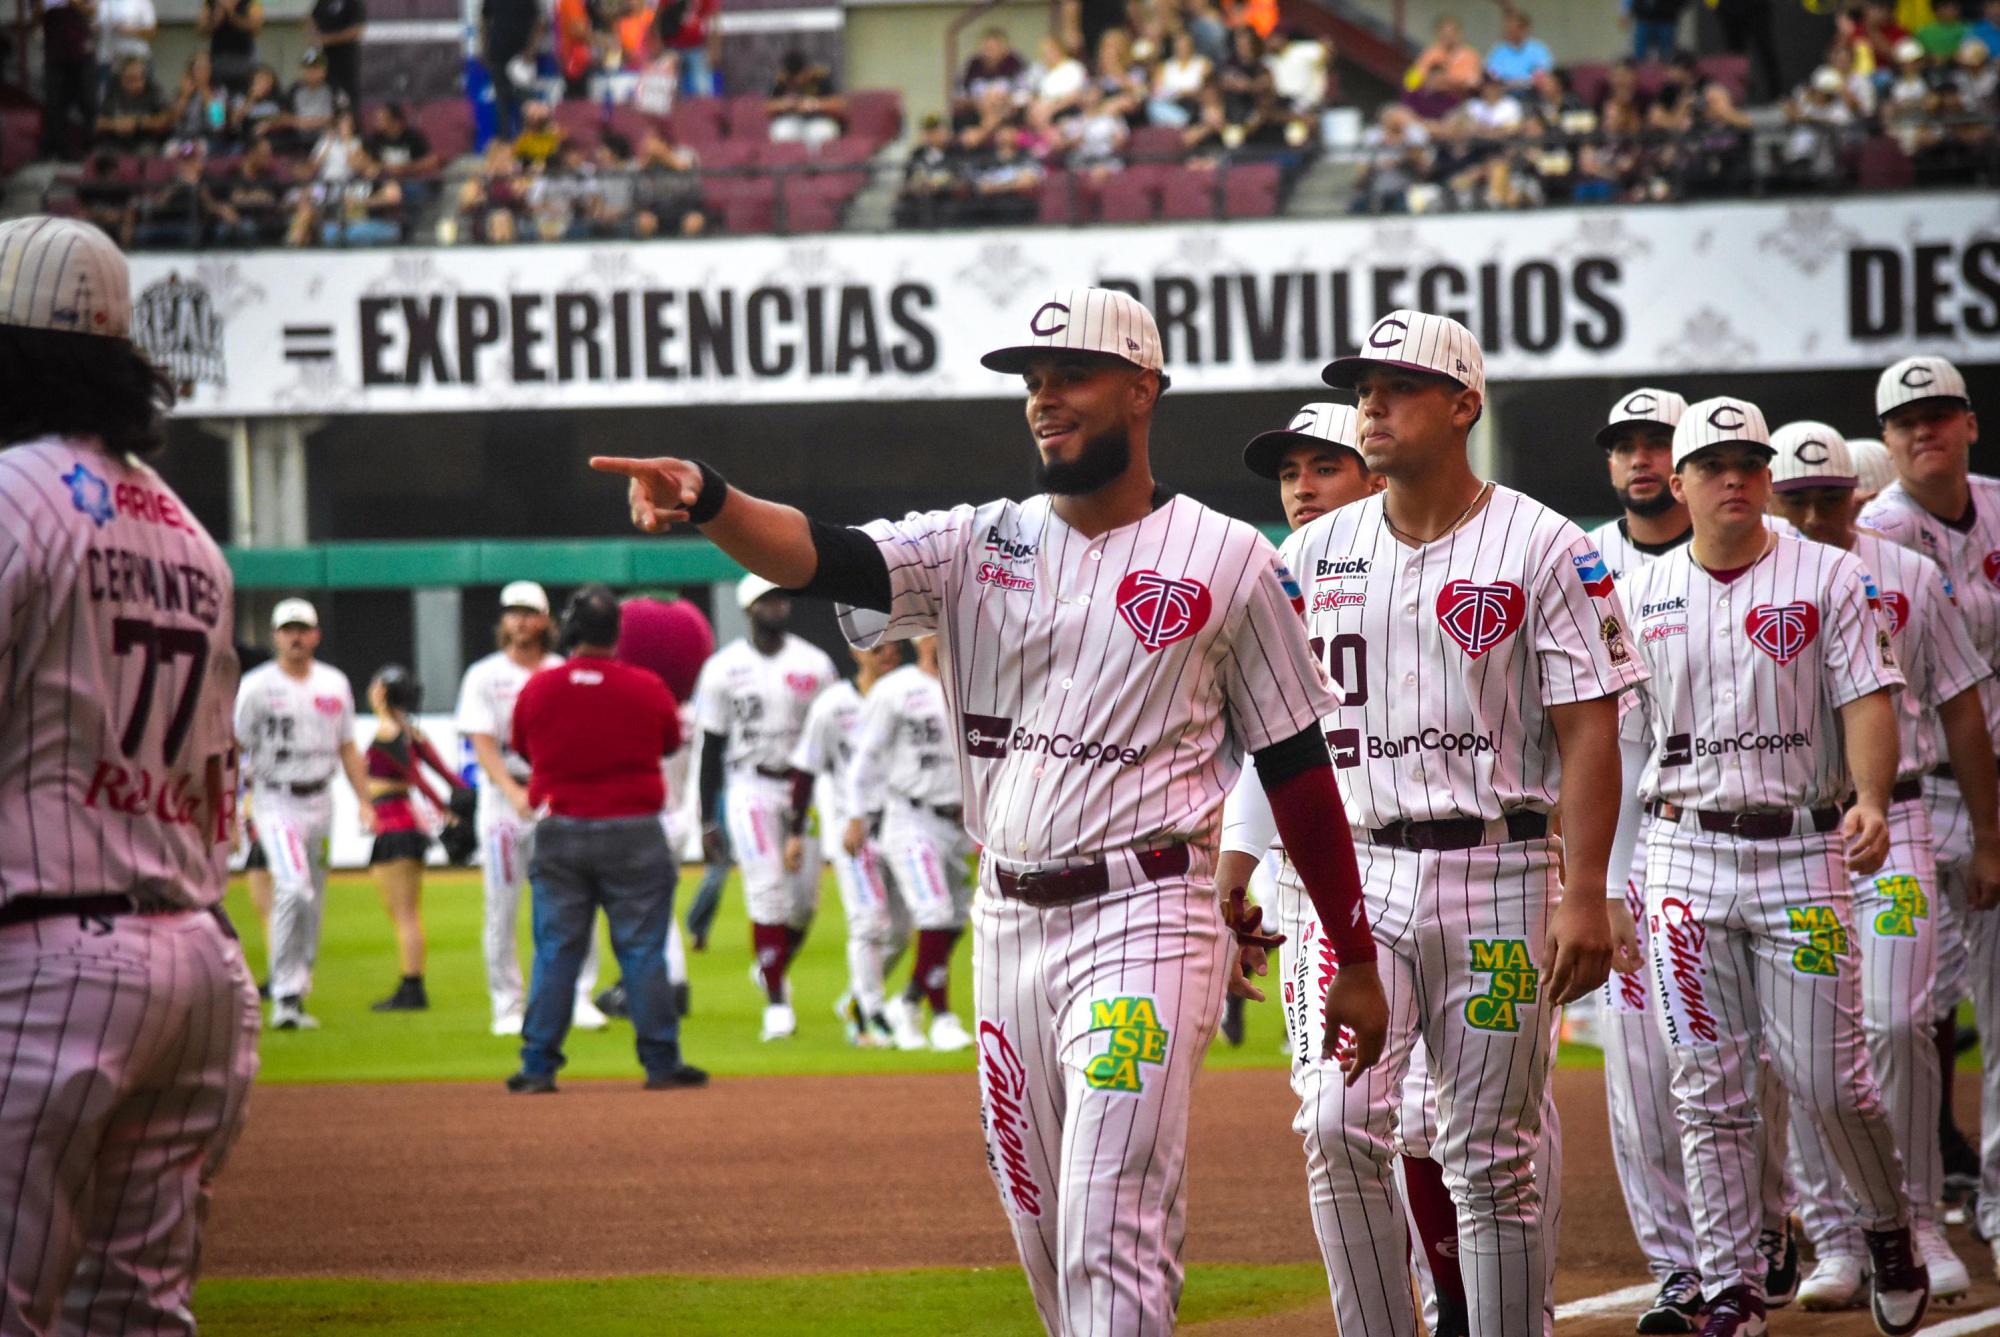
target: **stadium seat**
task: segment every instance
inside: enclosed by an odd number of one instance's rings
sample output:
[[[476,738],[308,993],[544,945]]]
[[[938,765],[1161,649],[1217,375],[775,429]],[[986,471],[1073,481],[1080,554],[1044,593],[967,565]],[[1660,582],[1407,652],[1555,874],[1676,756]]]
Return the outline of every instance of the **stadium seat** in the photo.
[[[472,107],[467,100],[461,97],[425,100],[415,108],[415,122],[438,154],[446,161],[472,151],[474,138]]]
[[[727,118],[728,135],[731,139],[764,142],[769,140],[769,122],[765,96],[761,94],[745,94],[728,99]]]
[[[1704,77],[1723,84],[1729,89],[1734,100],[1740,105],[1747,101],[1749,91],[1750,63],[1746,54],[1723,52],[1699,57],[1696,63],[1697,72]]]
[[[660,133],[662,126],[657,119],[628,104],[619,104],[610,109],[609,128],[626,137],[636,151],[648,134]]]
[[[567,138],[588,147],[596,145],[603,121],[603,110],[595,103],[585,100],[566,99],[556,103],[552,109],[553,120]]]
[[[1881,135],[1870,138],[1861,145],[1856,158],[1857,185],[1864,190],[1898,190],[1910,188],[1914,181],[1913,164],[1898,142],[1890,136]]]
[[[756,164],[759,145],[728,140],[698,146],[699,163],[702,168],[714,170],[724,170],[748,168]]]
[[[774,195],[760,197],[747,197],[730,201],[723,206],[724,230],[730,233],[768,233],[775,229],[776,200]]]
[[[1170,126],[1145,126],[1132,132],[1127,147],[1127,159],[1136,162],[1179,162],[1184,155],[1181,131]]]
[[[806,166],[811,156],[804,144],[795,142],[766,142],[755,146],[755,161],[761,166],[775,168]]]
[[[1649,101],[1657,96],[1665,81],[1666,66],[1658,61],[1650,60],[1638,65],[1635,71],[1637,90],[1640,97]]]
[[[1583,103],[1594,108],[1606,89],[1609,79],[1609,67],[1601,62],[1580,62],[1565,66],[1564,70],[1570,81],[1571,89]]]
[[[1047,172],[1041,187],[1038,206],[1038,221],[1045,224],[1071,224],[1081,221],[1083,215],[1081,193],[1077,179],[1065,169],[1054,169]]]
[[[1196,220],[1216,217],[1218,210],[1217,175],[1216,171],[1182,167],[1172,169],[1165,177],[1162,189],[1161,210],[1162,217],[1175,220]]]
[[[719,98],[691,98],[676,101],[669,116],[669,124],[676,142],[698,148],[727,138],[726,108]]]
[[[844,199],[828,191],[824,182],[809,174],[798,174],[781,179],[785,229],[792,233],[833,231],[838,228],[840,212],[845,203]]]
[[[850,134],[823,144],[818,152],[817,156],[820,163],[845,165],[866,163],[872,158],[877,146],[872,142]]]
[[[848,119],[846,133],[872,142],[878,146],[901,136],[903,120],[901,94],[894,90],[855,90],[846,96]]]
[[[41,126],[41,110],[37,107],[10,106],[0,110],[0,172],[10,172],[32,161],[38,148]]]
[[[1249,163],[1228,166],[1224,169],[1223,194],[1226,216],[1231,217],[1268,217],[1277,213],[1281,171],[1275,163]]]
[[[1134,166],[1104,181],[1098,196],[1096,217],[1105,222],[1147,222],[1153,219],[1157,210],[1157,192],[1151,176]]]

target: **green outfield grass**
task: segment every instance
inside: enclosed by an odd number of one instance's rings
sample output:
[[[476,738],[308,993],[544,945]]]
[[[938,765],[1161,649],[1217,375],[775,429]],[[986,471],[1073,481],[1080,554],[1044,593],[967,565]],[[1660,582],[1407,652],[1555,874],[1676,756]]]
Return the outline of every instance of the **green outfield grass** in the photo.
[[[552,1337],[659,1337],[776,1337],[807,1332],[819,1337],[931,1337],[940,1333],[975,1333],[987,1337],[1031,1337],[1042,1332],[1019,1270],[983,1268],[779,1277],[656,1277],[476,1284],[399,1283],[352,1280],[218,1280],[203,1282],[196,1298],[204,1332],[229,1337],[286,1337],[298,1333],[365,1332],[383,1337]],[[1327,1305],[1324,1273],[1317,1264],[1276,1266],[1211,1266],[1190,1268],[1180,1313],[1183,1327]]]
[[[375,1014],[368,1005],[391,992],[397,976],[390,927],[370,876],[338,873],[331,880],[310,1011],[323,1023],[317,1032],[265,1032],[261,1080],[272,1082],[499,1080],[515,1069],[519,1042],[492,1037],[480,942],[482,884],[476,870],[435,870],[426,878],[424,912],[429,944],[428,989],[432,1005],[427,1013]],[[709,950],[690,956],[694,1008],[683,1033],[688,1060],[721,1075],[814,1074],[972,1070],[971,1055],[858,1050],[848,1046],[831,1006],[846,984],[844,924],[832,878],[826,879],[818,921],[792,974],[800,1033],[789,1041],[766,1044],[757,1039],[764,996],[749,980],[750,943],[739,884],[732,874]],[[1249,1007],[1246,1043],[1238,1050],[1218,1041],[1207,1061],[1218,1068],[1282,1067],[1282,1026],[1275,975],[1265,980],[1272,1001]],[[616,1022],[604,1032],[570,1034],[566,1077],[630,1077],[638,1072],[629,1026]],[[265,944],[241,880],[232,882],[227,903],[260,979],[264,971]],[[963,1017],[971,1018],[968,940],[961,942],[954,966],[953,1000]],[[1602,1062],[1598,1050],[1564,1046],[1565,1065],[1593,1066]],[[532,939],[524,897],[518,937],[526,976]],[[600,941],[602,985],[619,973],[606,941]],[[690,868],[681,876],[681,903],[699,886],[700,868]],[[891,985],[907,979],[908,956]]]

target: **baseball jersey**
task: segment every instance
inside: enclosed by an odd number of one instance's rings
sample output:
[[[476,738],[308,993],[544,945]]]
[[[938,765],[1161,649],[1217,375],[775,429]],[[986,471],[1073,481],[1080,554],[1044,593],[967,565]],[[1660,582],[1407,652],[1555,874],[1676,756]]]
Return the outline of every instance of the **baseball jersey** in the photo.
[[[1939,705],[1991,678],[1992,670],[1974,647],[1962,613],[1952,601],[1949,586],[1935,563],[1874,533],[1858,533],[1853,553],[1874,580],[1880,618],[1888,632],[1906,685],[1896,696],[1900,740],[1898,778],[1921,778],[1943,759],[1935,712]]]
[[[1942,569],[1974,644],[1988,663],[2000,665],[2000,480],[1976,474],[1968,478],[1973,509],[1970,524],[1963,530],[1929,513],[1897,483],[1890,484],[1863,509],[1859,523],[1935,562]],[[1991,735],[2000,748],[2000,685],[1990,678],[1981,689]]]
[[[1838,804],[1851,790],[1838,710],[1861,696],[1904,683],[1890,638],[1870,604],[1871,579],[1856,556],[1818,543],[1774,535],[1759,560],[1729,583],[1718,581],[1683,550],[1630,574],[1624,586],[1639,650],[1652,677],[1638,692],[1656,744],[1639,781],[1640,798],[1713,811],[1765,810]]]
[[[935,808],[960,803],[959,776],[950,745],[955,732],[951,726],[942,681],[912,663],[893,670],[877,683],[865,703],[847,776],[848,811],[855,814],[882,811],[885,799],[900,799]]]
[[[547,653],[534,668],[523,667],[502,650],[477,661],[465,671],[455,713],[455,727],[461,736],[479,733],[496,738],[506,770],[514,779],[524,782],[530,777],[529,763],[511,748],[513,707],[522,687],[535,673],[563,662],[561,656]],[[478,767],[477,782],[483,800],[492,784],[483,767]]]
[[[820,811],[823,831],[837,831],[856,810],[850,806],[846,794],[846,774],[854,752],[855,733],[864,710],[864,699],[853,682],[842,678],[825,689],[811,704],[789,763],[792,767],[817,777],[814,800]]]
[[[1331,702],[1329,687],[1308,646],[1294,604],[1298,588],[1258,531],[1184,496],[1173,496],[1133,523],[1090,538],[1064,523],[1047,495],[876,521],[865,527],[888,568],[892,599],[886,620],[841,609],[842,627],[857,644],[938,631],[946,710],[953,727],[966,829],[997,858],[1019,866],[1098,858],[1108,851],[1212,840],[1221,803],[1242,770],[1243,756],[1311,728]]]
[[[1644,544],[1630,538],[1626,520],[1622,517],[1607,522],[1588,532],[1586,536],[1597,549],[1614,581],[1621,581],[1627,573],[1686,544],[1692,536],[1692,527],[1679,537],[1663,545]]]
[[[239,670],[233,643],[233,578],[218,546],[150,467],[83,444],[48,438],[0,449],[0,904],[18,897],[128,893],[195,906],[213,905],[223,893],[236,781],[230,710]]]
[[[704,664],[696,685],[696,715],[702,731],[725,736],[724,767],[728,771],[759,770],[774,774],[789,770],[791,755],[813,700],[840,677],[831,659],[821,650],[798,637],[787,635],[776,654],[766,656],[742,638],[721,649]]]
[[[275,786],[325,783],[340,769],[340,747],[352,739],[355,709],[349,680],[340,670],[315,660],[303,680],[291,677],[274,658],[244,676],[235,703],[235,734],[242,749],[243,767],[254,786]]]
[[[1314,519],[1287,539],[1280,557],[1305,583],[1307,629],[1335,685],[1336,704],[1324,720],[1351,822],[1362,828],[1459,817],[1493,820],[1512,810],[1553,810],[1560,790],[1560,757],[1548,708],[1619,694],[1645,676],[1626,636],[1613,580],[1598,550],[1573,523],[1522,494],[1496,484],[1486,506],[1454,532],[1420,547],[1407,547],[1389,530],[1381,493]]]

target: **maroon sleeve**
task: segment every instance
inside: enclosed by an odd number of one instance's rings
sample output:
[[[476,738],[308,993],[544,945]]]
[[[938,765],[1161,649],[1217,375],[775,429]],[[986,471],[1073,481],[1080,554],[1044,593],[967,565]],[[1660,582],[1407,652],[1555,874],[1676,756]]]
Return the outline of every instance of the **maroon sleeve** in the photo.
[[[1330,764],[1305,769],[1266,788],[1281,839],[1341,963],[1375,961],[1376,950],[1365,909],[1350,828]]]
[[[415,757],[445,781],[449,789],[465,788],[461,778],[447,766],[428,739],[412,729],[412,738]],[[413,764],[412,771],[416,773],[417,769]],[[431,792],[426,784],[426,793]],[[423,784],[420,778],[417,783]]]
[[[800,835],[804,832],[814,784],[814,776],[809,772],[795,767],[790,770],[790,805],[787,817],[787,830],[789,835]]]

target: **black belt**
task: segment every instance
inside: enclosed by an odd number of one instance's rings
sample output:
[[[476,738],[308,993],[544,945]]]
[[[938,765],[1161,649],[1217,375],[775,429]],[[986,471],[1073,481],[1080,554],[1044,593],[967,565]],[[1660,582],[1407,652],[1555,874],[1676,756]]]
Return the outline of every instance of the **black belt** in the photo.
[[[1934,766],[1928,774],[1934,778],[1955,781],[1955,773],[1952,766],[1948,761]]]
[[[0,907],[0,928],[49,918],[68,917],[102,919],[131,915],[153,916],[191,912],[192,907],[170,902],[140,898],[124,894],[95,894],[81,897],[33,896],[17,897]]]
[[[996,884],[1002,896],[1036,906],[1054,906],[1105,894],[1110,890],[1110,869],[1106,862],[1101,862],[1057,870],[1017,875],[996,867]],[[1142,882],[1153,882],[1184,874],[1191,865],[1187,844],[1174,844],[1161,849],[1135,852]]]
[[[1400,821],[1368,831],[1369,843],[1415,851],[1447,851],[1473,848],[1487,843],[1487,822],[1478,816],[1422,821]],[[1529,811],[1517,811],[1504,816],[1509,841],[1524,841],[1546,837],[1549,824],[1547,814]]]
[[[962,819],[963,807],[959,804],[949,804],[935,805],[926,803],[920,800],[904,796],[907,803],[914,808],[928,811],[940,818],[956,822]]]
[[[789,780],[792,774],[791,768],[774,768],[759,765],[753,768],[756,774],[765,778],[776,780]]]
[[[293,796],[298,797],[308,797],[319,793],[327,789],[330,781],[326,779],[313,782],[291,783],[281,786]]]
[[[1648,808],[1652,816],[1675,822],[1692,811],[1701,830],[1714,834],[1724,834],[1752,840],[1783,839],[1794,834],[1794,809],[1729,812],[1685,809],[1665,801],[1657,800]],[[1832,831],[1839,825],[1842,810],[1835,806],[1812,808],[1809,813],[1815,833],[1823,834]]]
[[[1890,792],[1891,803],[1917,800],[1922,798],[1922,783],[1920,778],[1912,778],[1896,781]]]

